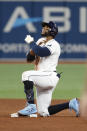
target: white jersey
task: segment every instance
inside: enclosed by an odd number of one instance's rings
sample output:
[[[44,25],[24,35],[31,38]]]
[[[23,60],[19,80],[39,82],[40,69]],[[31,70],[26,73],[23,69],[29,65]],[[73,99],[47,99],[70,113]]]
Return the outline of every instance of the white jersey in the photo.
[[[40,71],[56,71],[56,66],[58,65],[58,61],[60,54],[61,51],[59,43],[54,39],[49,40],[48,42],[44,44],[44,42],[45,38],[41,38],[36,42],[37,46],[41,41],[43,43],[39,46],[44,47],[46,47],[50,50],[51,54],[50,56],[44,57],[40,57],[39,64],[38,62],[37,69]]]
[[[58,61],[60,54],[60,47],[59,43],[55,40],[54,39],[50,40],[46,43],[45,42],[45,38],[42,38],[38,40],[36,44],[39,45],[41,42],[41,45],[39,46],[46,47],[50,50],[51,54],[50,56],[44,57],[37,57],[35,63],[37,67],[38,68],[35,68],[39,70],[33,70],[29,71],[29,70],[22,73],[22,79],[23,83],[25,81],[32,81],[34,84],[36,88],[36,92],[37,106],[38,113],[42,116],[49,116],[49,114],[48,107],[50,106],[52,97],[52,94],[59,80],[59,77],[58,77],[56,72],[53,71],[56,71],[56,67],[58,63]]]

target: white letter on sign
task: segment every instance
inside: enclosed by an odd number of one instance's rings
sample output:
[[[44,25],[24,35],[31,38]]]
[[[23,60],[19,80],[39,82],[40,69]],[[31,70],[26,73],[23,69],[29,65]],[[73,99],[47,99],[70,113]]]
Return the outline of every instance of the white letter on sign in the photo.
[[[29,17],[27,13],[24,8],[25,7],[16,7],[10,18],[7,23],[3,31],[6,33],[10,32],[12,30],[13,26],[13,25],[18,17],[19,16],[20,16],[24,19],[28,19]],[[28,23],[25,25],[28,31],[35,33],[36,31],[36,29],[32,23]]]
[[[86,33],[87,31],[87,8],[85,7],[81,7],[80,10],[80,32],[82,33]]]
[[[60,32],[62,33],[63,32],[68,32],[70,30],[71,26],[70,19],[69,21],[71,14],[70,13],[70,9],[66,7],[44,7],[43,12],[43,20],[46,21],[52,21],[62,23],[62,26],[58,26],[59,28],[58,27],[59,31]],[[54,14],[52,17],[52,13],[54,13],[59,14],[57,13],[61,14],[63,15],[58,15],[54,16]]]

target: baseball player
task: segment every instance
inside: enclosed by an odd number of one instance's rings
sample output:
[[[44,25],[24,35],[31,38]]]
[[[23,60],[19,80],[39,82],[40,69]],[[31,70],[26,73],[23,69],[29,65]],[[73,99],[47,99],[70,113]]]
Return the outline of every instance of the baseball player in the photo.
[[[76,113],[77,117],[79,113],[79,104],[77,99],[76,98],[72,100],[69,102],[61,104],[50,106],[53,92],[56,87],[57,83],[59,82],[60,74],[57,74],[56,69],[57,64],[58,66],[58,62],[61,51],[59,43],[54,39],[55,37],[58,33],[58,28],[54,22],[50,21],[49,23],[43,22],[42,23],[42,33],[41,31],[42,38],[39,39],[35,44],[34,39],[34,38],[29,35],[25,38],[26,43],[28,43],[30,47],[30,50],[27,55],[27,61],[30,62],[34,62],[35,66],[35,70],[27,71],[23,72],[22,75],[22,81],[24,84],[24,89],[26,96],[27,102],[27,106],[23,109],[18,111],[19,114],[21,115],[28,116],[31,114],[38,112],[40,115],[41,116],[49,116],[58,112],[65,109],[73,109]],[[33,86],[37,87],[36,88],[36,92],[37,108],[35,103],[34,105],[34,97]]]

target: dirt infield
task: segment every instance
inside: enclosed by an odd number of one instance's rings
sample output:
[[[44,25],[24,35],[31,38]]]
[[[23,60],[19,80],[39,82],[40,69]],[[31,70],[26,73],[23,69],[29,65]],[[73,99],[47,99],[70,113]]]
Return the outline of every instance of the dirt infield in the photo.
[[[66,61],[62,60],[58,62],[60,63],[58,64],[87,64],[87,60],[82,60],[84,61],[80,60],[76,60],[78,61],[74,60],[64,60]],[[29,63],[25,61],[27,60],[22,61],[18,60],[20,61],[15,60],[11,61],[13,60],[6,60],[8,61],[4,60],[0,60],[0,64],[27,64]]]
[[[87,121],[80,117],[75,117],[75,113],[73,112],[68,111],[70,110],[61,111],[63,112],[57,113],[57,114],[50,117],[46,117],[42,118],[44,117],[33,118],[27,117],[11,118],[10,115],[10,114],[15,112],[24,107],[25,103],[25,100],[21,100],[15,99],[17,100],[8,99],[10,100],[6,99],[0,99],[0,131],[87,131]],[[54,104],[63,102],[65,101],[61,101],[55,100],[57,101],[53,101],[52,104]]]

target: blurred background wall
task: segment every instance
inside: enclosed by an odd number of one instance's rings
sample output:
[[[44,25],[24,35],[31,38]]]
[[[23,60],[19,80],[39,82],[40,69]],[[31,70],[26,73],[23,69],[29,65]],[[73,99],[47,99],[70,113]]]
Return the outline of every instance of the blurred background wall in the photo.
[[[40,34],[41,32],[41,22],[44,21],[48,22],[49,21],[54,21],[58,26],[59,31],[59,35],[56,38],[57,42],[58,40],[61,46],[62,52],[62,53],[60,57],[61,60],[86,60],[87,50],[87,0],[0,0],[0,61],[5,60],[25,60],[27,50],[30,48],[25,44],[24,39],[27,34],[29,34],[35,38],[35,41],[42,36]]]

